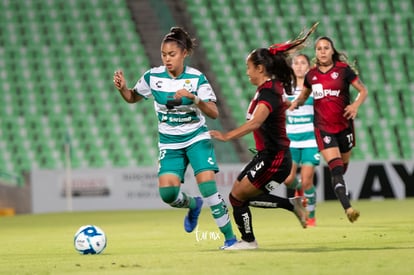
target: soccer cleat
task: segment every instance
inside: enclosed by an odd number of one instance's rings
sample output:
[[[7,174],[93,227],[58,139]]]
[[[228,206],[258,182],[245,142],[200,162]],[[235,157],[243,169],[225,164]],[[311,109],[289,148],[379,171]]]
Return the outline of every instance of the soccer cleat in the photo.
[[[196,227],[197,226],[198,218],[202,209],[203,201],[201,197],[196,197],[194,198],[196,201],[196,206],[194,209],[190,209],[185,217],[184,222],[184,227],[185,231],[189,233],[193,231]]]
[[[294,197],[292,200],[294,208],[293,211],[296,216],[298,219],[302,227],[305,228],[307,227],[307,220],[308,214],[306,209],[303,205],[303,198],[301,197]]]
[[[360,215],[360,212],[358,210],[354,209],[351,207],[346,210],[346,214],[348,218],[348,220],[352,223],[357,220]]]
[[[314,218],[308,218],[307,221],[307,227],[315,227],[316,225],[316,219]]]
[[[242,240],[235,242],[233,245],[221,248],[224,250],[248,250],[257,249],[258,247],[258,245],[256,241],[255,240],[251,242],[243,241],[245,240]]]
[[[232,239],[225,240],[224,245],[219,248],[222,250],[224,250],[228,247],[232,246],[233,244],[237,243],[237,239],[236,238],[232,238]]]

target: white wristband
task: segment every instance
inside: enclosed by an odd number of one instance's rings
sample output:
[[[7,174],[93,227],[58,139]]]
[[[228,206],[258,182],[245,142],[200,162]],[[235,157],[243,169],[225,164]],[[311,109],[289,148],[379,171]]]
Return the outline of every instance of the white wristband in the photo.
[[[193,100],[193,101],[197,106],[199,104],[200,100],[201,99],[197,96],[195,96]]]

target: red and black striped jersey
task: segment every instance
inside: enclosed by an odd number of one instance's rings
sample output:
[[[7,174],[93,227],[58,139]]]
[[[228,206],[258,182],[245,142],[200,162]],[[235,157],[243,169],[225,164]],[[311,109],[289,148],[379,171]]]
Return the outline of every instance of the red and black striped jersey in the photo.
[[[249,105],[246,118],[250,119],[254,111],[258,104],[264,104],[268,107],[270,114],[260,127],[253,132],[257,151],[267,150],[275,152],[289,148],[290,141],[287,136],[286,131],[286,115],[287,105],[285,102],[284,89],[281,83],[275,80],[269,80],[257,88],[256,93]]]
[[[337,133],[349,127],[351,122],[343,116],[345,107],[350,104],[350,84],[354,81],[358,79],[358,77],[348,64],[341,62],[336,62],[330,70],[324,73],[319,71],[317,67],[314,67],[310,69],[305,78],[304,86],[312,90],[314,101],[314,126],[329,133]]]

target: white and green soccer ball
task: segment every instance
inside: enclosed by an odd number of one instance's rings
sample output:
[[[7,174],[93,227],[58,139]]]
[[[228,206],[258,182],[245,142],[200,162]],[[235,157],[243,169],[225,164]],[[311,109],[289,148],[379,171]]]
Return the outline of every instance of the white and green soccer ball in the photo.
[[[93,225],[85,225],[80,227],[74,236],[74,244],[75,248],[79,253],[84,255],[87,254],[99,254],[106,248],[107,242],[106,236],[103,230],[97,226]]]

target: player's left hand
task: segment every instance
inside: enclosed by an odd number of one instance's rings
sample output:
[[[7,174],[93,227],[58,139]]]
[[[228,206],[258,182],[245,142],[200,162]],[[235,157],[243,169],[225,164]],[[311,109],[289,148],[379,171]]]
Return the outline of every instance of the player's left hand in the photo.
[[[358,108],[351,104],[352,105],[349,105],[345,107],[345,111],[343,116],[347,118],[348,119],[355,119],[357,115],[358,111]]]
[[[288,103],[287,102],[288,110],[291,111],[292,111],[298,108],[299,107],[297,101],[295,100],[291,101],[287,101]]]
[[[121,91],[122,90],[126,88],[126,83],[124,75],[122,70],[118,70],[114,72],[114,74],[113,81],[116,88]]]
[[[191,100],[194,100],[195,96],[195,95],[191,93],[186,89],[181,89],[179,90],[178,90],[174,96],[175,99],[182,99],[180,98],[185,97]]]
[[[225,136],[222,132],[215,130],[210,130],[209,132],[212,138],[222,141],[227,141],[226,137]]]

